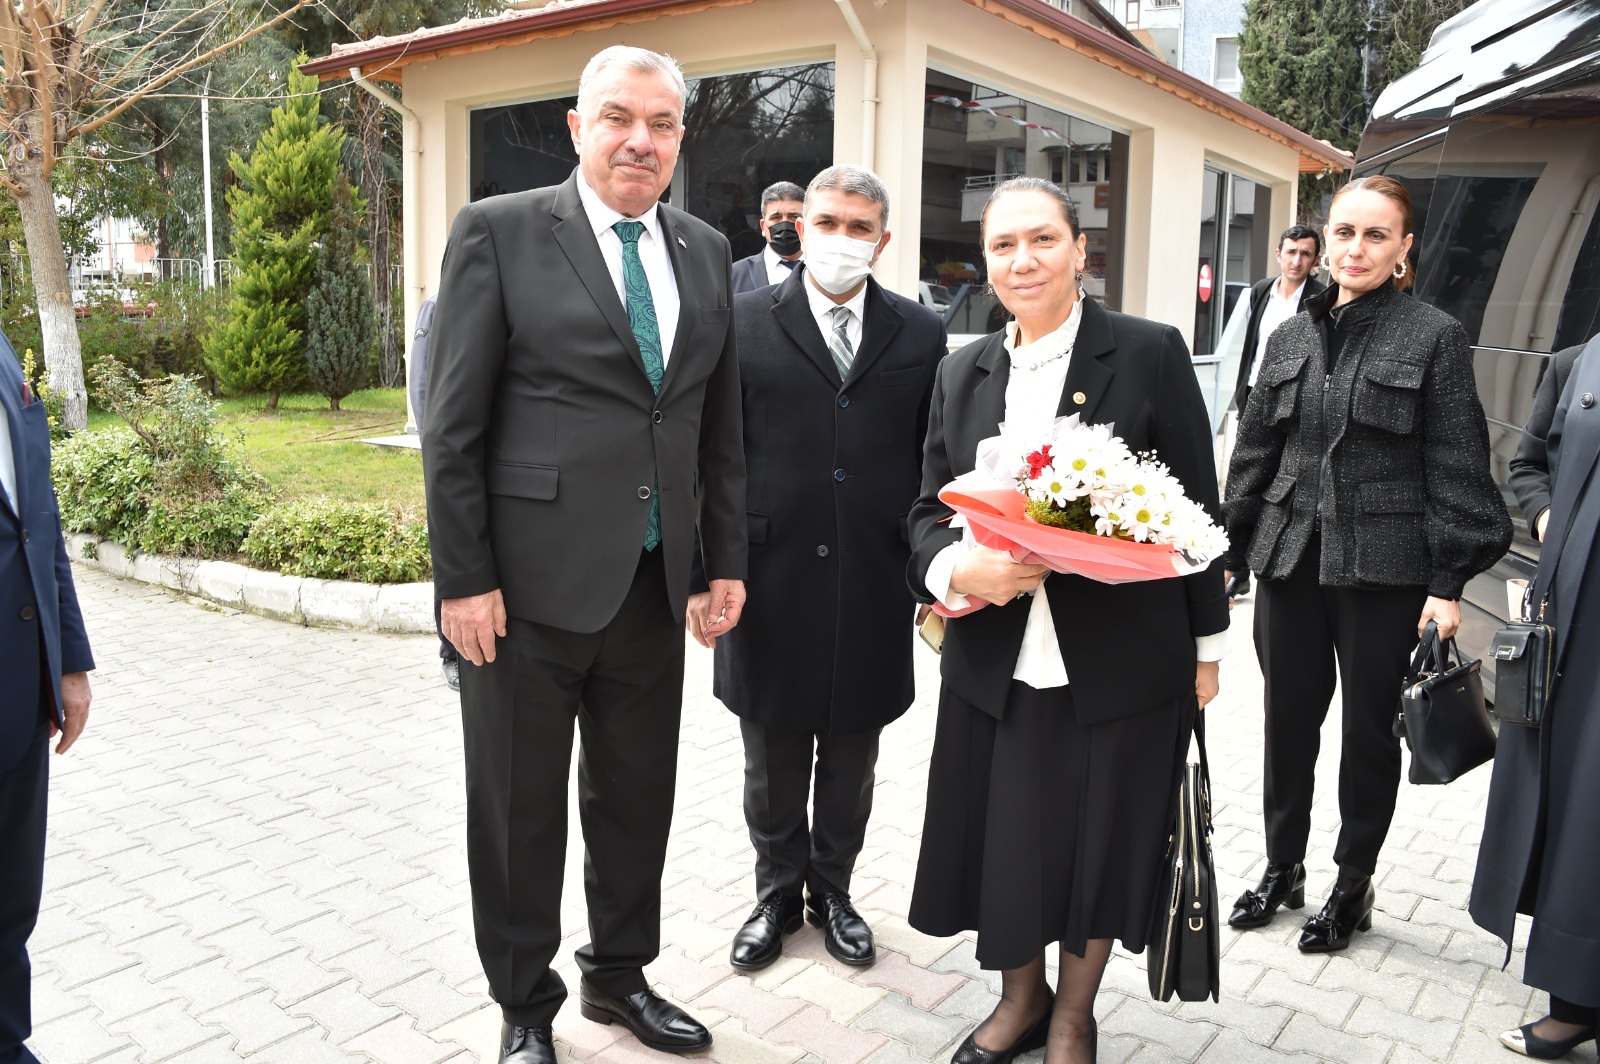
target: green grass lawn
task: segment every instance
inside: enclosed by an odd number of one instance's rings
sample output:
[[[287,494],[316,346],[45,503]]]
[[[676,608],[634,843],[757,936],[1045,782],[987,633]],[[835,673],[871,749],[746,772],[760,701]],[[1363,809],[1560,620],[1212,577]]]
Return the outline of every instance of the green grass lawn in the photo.
[[[221,399],[222,422],[228,430],[242,435],[246,460],[288,498],[308,498],[324,495],[351,501],[396,504],[420,517],[425,510],[421,458],[417,451],[375,447],[358,442],[365,437],[400,434],[405,426],[405,393],[403,389],[365,389],[343,399],[341,412],[330,411],[327,399],[317,394],[283,395],[276,413],[266,412],[264,396]],[[121,423],[112,414],[90,412],[90,429]]]

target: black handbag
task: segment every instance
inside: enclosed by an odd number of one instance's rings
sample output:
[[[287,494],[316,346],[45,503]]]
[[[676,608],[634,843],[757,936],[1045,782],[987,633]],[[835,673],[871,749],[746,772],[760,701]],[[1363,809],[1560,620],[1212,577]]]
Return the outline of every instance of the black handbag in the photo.
[[[1147,970],[1150,993],[1155,1000],[1168,1001],[1174,993],[1183,1001],[1220,1000],[1220,942],[1213,856],[1209,767],[1204,738],[1204,713],[1197,713],[1194,734],[1201,761],[1185,763],[1172,832],[1167,841],[1147,952]]]
[[[1405,738],[1412,754],[1408,776],[1412,784],[1446,784],[1494,757],[1496,738],[1484,699],[1480,660],[1462,660],[1453,639],[1441,642],[1435,622],[1428,622],[1402,689],[1394,733]]]
[[[1493,634],[1489,651],[1496,664],[1496,695],[1493,707],[1494,716],[1503,722],[1536,729],[1541,726],[1548,696],[1554,680],[1556,654],[1554,629],[1540,620],[1509,622]]]

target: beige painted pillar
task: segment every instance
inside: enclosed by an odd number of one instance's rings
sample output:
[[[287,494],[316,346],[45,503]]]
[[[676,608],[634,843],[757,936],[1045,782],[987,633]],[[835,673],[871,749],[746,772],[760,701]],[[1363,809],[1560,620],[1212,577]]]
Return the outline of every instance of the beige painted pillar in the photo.
[[[1130,138],[1129,191],[1124,298],[1126,312],[1176,326],[1192,346],[1196,294],[1205,148],[1200,137],[1174,124],[1160,128],[1134,131]]]

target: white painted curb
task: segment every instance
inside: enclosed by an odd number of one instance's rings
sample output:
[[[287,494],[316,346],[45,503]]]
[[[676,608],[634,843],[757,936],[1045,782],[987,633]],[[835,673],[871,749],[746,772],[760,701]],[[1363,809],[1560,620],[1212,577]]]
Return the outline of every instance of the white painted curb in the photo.
[[[239,610],[301,625],[403,633],[434,633],[432,582],[379,585],[289,576],[225,561],[204,561],[133,552],[120,545],[82,533],[66,536],[68,555],[74,561],[121,578],[153,584]]]

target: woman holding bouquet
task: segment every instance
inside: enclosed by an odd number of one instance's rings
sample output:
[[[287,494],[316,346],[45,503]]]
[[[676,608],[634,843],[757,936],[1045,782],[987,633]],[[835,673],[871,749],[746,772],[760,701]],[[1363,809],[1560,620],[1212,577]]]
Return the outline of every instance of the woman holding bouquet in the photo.
[[[1405,187],[1391,177],[1374,175],[1345,184],[1331,203],[1324,258],[1332,283],[1270,337],[1254,393],[1242,416],[1227,484],[1228,569],[1250,568],[1259,578],[1254,637],[1264,677],[1265,739],[1264,807],[1267,863],[1260,884],[1237,899],[1229,924],[1239,929],[1265,926],[1281,904],[1299,909],[1305,897],[1305,867],[1320,730],[1337,682],[1344,702],[1338,802],[1342,821],[1333,855],[1339,874],[1322,910],[1304,925],[1298,948],[1308,953],[1343,950],[1354,932],[1370,928],[1375,896],[1371,878],[1395,808],[1402,758],[1392,725],[1409,656],[1428,620],[1436,621],[1442,638],[1452,638],[1460,624],[1459,598],[1468,580],[1492,566],[1512,537],[1508,512],[1491,478],[1486,422],[1476,390],[1467,338],[1455,319],[1400,292],[1410,279],[1411,203]]]
[[[943,360],[938,371],[925,446],[921,496],[911,512],[911,586],[919,598],[956,610],[986,602],[987,607],[948,621],[941,664],[943,683],[910,923],[927,934],[946,936],[975,928],[979,963],[1004,972],[1001,1004],[957,1049],[953,1064],[1000,1064],[1045,1045],[1047,1064],[1079,1064],[1095,1059],[1094,1001],[1114,939],[1136,952],[1145,946],[1170,814],[1197,707],[1213,698],[1228,615],[1220,565],[1190,576],[1112,585],[1015,563],[1007,554],[965,544],[938,492],[951,480],[974,469],[977,446],[1006,424],[1008,436],[1049,440],[1057,417],[1077,413],[1085,423],[1110,425],[1134,452],[1155,452],[1190,498],[1218,512],[1209,423],[1184,341],[1171,327],[1104,310],[1078,287],[1086,249],[1074,204],[1058,186],[1036,178],[1013,178],[996,187],[983,212],[983,239],[990,284],[1015,321]],[[1045,948],[1059,944],[1059,981],[1053,994],[1045,979]]]

